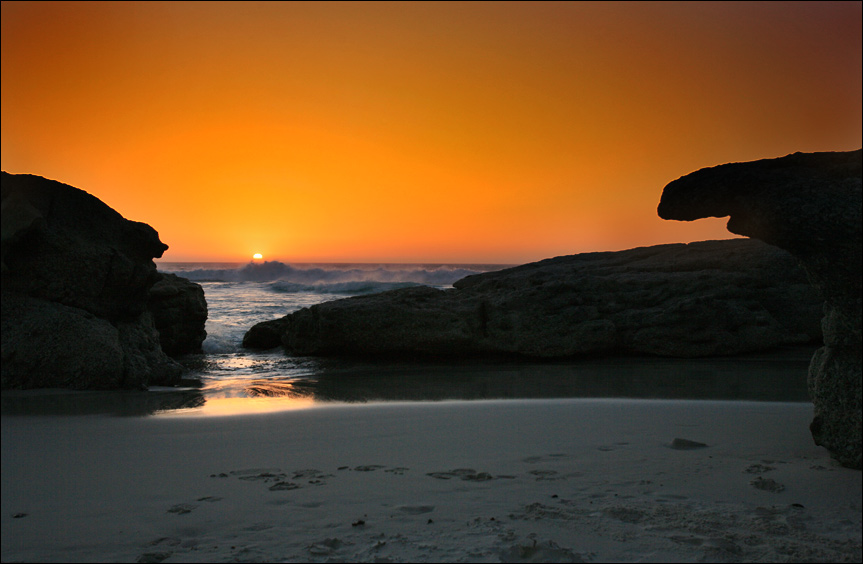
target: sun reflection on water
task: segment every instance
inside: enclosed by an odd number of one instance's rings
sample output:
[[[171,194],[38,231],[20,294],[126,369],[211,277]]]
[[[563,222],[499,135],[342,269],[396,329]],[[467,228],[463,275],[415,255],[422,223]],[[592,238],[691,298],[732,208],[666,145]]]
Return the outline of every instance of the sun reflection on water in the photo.
[[[301,381],[284,379],[256,379],[238,378],[230,379],[219,379],[218,384],[208,387],[203,403],[193,408],[171,409],[160,412],[159,415],[174,415],[183,416],[190,415],[215,416],[238,415],[302,409],[310,408],[321,402],[315,400],[314,394],[304,387]]]
[[[158,415],[183,417],[194,416],[222,416],[243,415],[305,409],[314,407],[317,402],[311,397],[278,396],[274,397],[208,397],[202,406],[189,409],[166,410],[158,413]]]

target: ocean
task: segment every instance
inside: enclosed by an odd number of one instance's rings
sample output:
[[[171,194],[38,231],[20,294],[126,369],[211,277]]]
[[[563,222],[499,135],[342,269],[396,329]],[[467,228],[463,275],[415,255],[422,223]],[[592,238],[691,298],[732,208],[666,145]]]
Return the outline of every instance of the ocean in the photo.
[[[321,376],[343,370],[370,370],[372,367],[358,367],[349,363],[288,356],[280,349],[264,352],[247,350],[242,347],[243,336],[253,324],[281,317],[305,307],[332,300],[418,285],[448,288],[457,280],[471,274],[501,269],[508,265],[480,264],[288,264],[277,261],[255,261],[248,263],[197,263],[161,262],[157,264],[159,272],[173,273],[198,283],[203,287],[208,307],[207,336],[202,346],[204,355],[190,355],[179,360],[189,369],[188,377],[201,380],[207,404],[200,406],[202,411],[212,412],[214,403],[234,403],[234,409],[251,410],[284,409],[307,405],[312,401],[334,401],[319,390]]]
[[[731,359],[677,359],[657,358],[573,359],[547,362],[482,359],[453,361],[395,362],[328,359],[290,356],[281,348],[265,351],[245,350],[241,344],[245,331],[258,322],[274,319],[321,302],[422,284],[445,289],[464,276],[504,268],[508,265],[478,264],[287,264],[276,261],[244,263],[193,263],[159,262],[158,271],[175,273],[202,285],[209,310],[203,354],[182,357],[189,378],[201,380],[202,387],[177,396],[177,390],[156,389],[172,400],[159,413],[182,414],[213,414],[305,408],[343,402],[464,400],[575,397],[615,397],[701,399],[742,399],[780,401],[806,401],[805,375],[811,351],[784,351]]]

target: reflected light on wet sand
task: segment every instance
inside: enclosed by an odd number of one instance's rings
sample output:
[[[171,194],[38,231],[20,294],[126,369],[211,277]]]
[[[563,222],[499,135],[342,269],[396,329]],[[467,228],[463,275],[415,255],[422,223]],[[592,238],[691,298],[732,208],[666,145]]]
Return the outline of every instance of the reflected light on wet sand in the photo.
[[[192,416],[221,416],[244,415],[292,410],[307,409],[315,406],[316,402],[312,397],[296,397],[283,396],[279,397],[225,397],[207,398],[203,405],[192,408],[166,410],[155,413],[156,415],[185,417]]]

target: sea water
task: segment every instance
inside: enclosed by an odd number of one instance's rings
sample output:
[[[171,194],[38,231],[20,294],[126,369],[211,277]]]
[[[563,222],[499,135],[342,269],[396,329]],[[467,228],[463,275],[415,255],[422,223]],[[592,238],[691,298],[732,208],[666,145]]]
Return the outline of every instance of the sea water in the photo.
[[[300,309],[327,301],[407,287],[425,285],[442,289],[451,288],[454,282],[468,275],[504,268],[505,265],[479,264],[465,265],[433,264],[287,264],[277,261],[256,261],[249,263],[192,263],[162,262],[158,264],[158,271],[179,275],[200,284],[203,288],[208,307],[207,336],[202,345],[203,355],[190,355],[179,360],[189,368],[188,376],[203,382],[202,392],[212,407],[214,400],[250,398],[280,398],[279,405],[286,406],[290,400],[293,406],[304,404],[310,399],[325,400],[317,389],[321,375],[350,369],[369,372],[374,365],[360,367],[342,362],[291,356],[280,348],[269,351],[246,350],[242,346],[243,335],[255,324],[282,317]],[[249,410],[264,402],[244,402]]]

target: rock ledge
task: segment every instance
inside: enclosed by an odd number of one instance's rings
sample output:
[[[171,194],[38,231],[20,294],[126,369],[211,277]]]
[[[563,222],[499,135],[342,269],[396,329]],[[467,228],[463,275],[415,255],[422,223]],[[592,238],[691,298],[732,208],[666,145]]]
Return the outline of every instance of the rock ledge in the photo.
[[[861,273],[863,269],[863,237],[861,233],[861,169],[863,165],[863,150],[846,152],[796,153],[780,158],[722,165],[696,171],[670,183],[664,189],[658,209],[662,218],[688,221],[704,217],[730,217],[727,227],[731,232],[756,238],[786,250],[799,258],[824,304],[823,330],[824,346],[815,353],[810,366],[809,386],[815,409],[815,417],[810,427],[816,443],[826,447],[839,462],[853,468],[861,469],[861,356],[863,352],[861,333]]]

